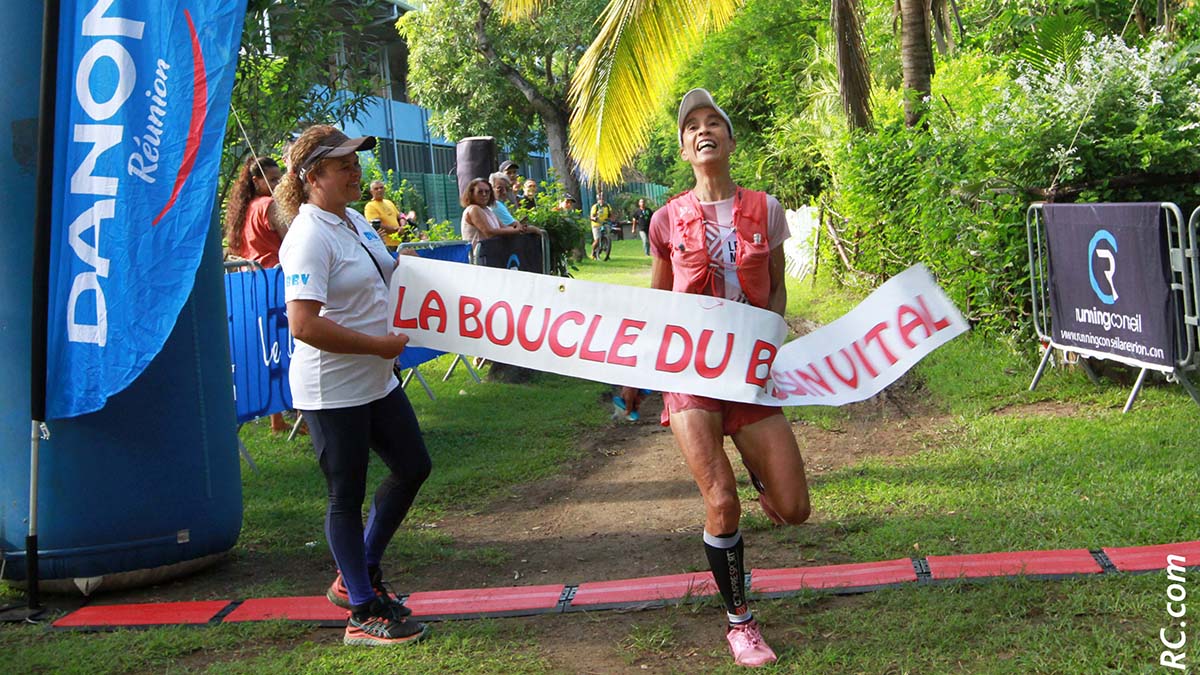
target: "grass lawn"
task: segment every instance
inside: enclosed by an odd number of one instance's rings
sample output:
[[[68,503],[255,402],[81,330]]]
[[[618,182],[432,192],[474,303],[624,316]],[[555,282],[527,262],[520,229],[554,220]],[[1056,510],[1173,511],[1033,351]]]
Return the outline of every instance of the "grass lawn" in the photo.
[[[1049,548],[1089,548],[1166,543],[1200,538],[1196,432],[1200,411],[1178,386],[1147,386],[1131,414],[1120,413],[1128,387],[1112,383],[1094,386],[1078,371],[1051,370],[1034,393],[1025,391],[1036,365],[1031,349],[969,334],[936,351],[917,368],[916,377],[944,424],[918,455],[887,461],[871,460],[821,475],[813,481],[813,502],[822,519],[799,528],[772,530],[750,520],[746,528],[798,549],[821,547],[851,561]],[[1018,579],[978,584],[921,585],[844,597],[813,594],[754,604],[757,613],[784,645],[777,673],[1167,673],[1159,661],[1159,629],[1178,625],[1166,612],[1168,579],[1161,573],[1047,581]],[[560,672],[523,619],[439,623],[433,640],[408,649],[364,651],[311,640],[305,625],[267,624],[86,634],[51,632],[43,626],[0,625],[0,672],[380,673],[411,672],[527,673]],[[446,514],[475,511],[520,484],[555,474],[577,451],[578,440],[607,419],[597,402],[604,385],[543,374],[530,386],[477,385],[460,372],[443,384],[444,361],[426,368],[439,400],[431,403],[414,384],[409,390],[434,453],[435,471],[394,545],[397,559],[432,561],[455,555],[444,535],[418,525]],[[261,425],[248,425],[242,436],[262,471],[244,471],[245,525],[234,555],[328,555],[318,517],[324,508],[322,480],[306,447],[270,438]],[[696,672],[691,659],[700,658],[704,672],[735,672],[717,644],[695,649],[688,618],[699,608],[688,605],[648,612],[544,617],[582,635],[617,630],[613,643],[628,651],[630,671]],[[639,241],[616,242],[610,262],[582,261],[577,278],[646,286],[650,270]],[[807,281],[790,285],[789,312],[826,322],[853,304],[854,299],[823,283],[814,287]],[[849,414],[845,409],[789,409],[789,416],[818,425],[835,425]],[[298,594],[283,578],[270,586],[230,588],[230,597]],[[0,602],[21,596],[0,590]]]

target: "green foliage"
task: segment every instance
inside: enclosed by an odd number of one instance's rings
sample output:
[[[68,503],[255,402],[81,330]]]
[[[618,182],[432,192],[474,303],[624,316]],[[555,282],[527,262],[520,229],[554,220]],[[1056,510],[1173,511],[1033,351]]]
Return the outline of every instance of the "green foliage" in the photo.
[[[494,12],[486,21],[486,31],[502,61],[489,60],[479,51],[476,39],[476,24],[481,3],[452,0],[435,0],[424,3],[420,11],[406,13],[396,25],[409,47],[409,92],[415,101],[431,110],[430,127],[442,136],[452,139],[474,136],[491,136],[518,159],[545,145],[546,135],[541,112],[504,75],[504,68],[511,67],[542,96],[565,110],[569,83],[577,61],[595,33],[593,22],[604,3],[599,0],[568,0],[552,3],[533,20],[504,25]]]
[[[562,184],[553,180],[540,183],[533,208],[518,207],[514,215],[518,220],[537,227],[545,231],[549,240],[550,256],[550,274],[560,276],[571,276],[571,271],[576,269],[574,262],[583,245],[583,238],[590,230],[582,213],[576,210],[565,211],[558,208],[565,194]]]
[[[1138,49],[1112,36],[1097,39],[1087,35],[1074,62],[1015,63],[1016,79],[1010,79],[1001,59],[973,51],[942,63],[935,78],[926,129],[905,129],[893,93],[878,92],[876,132],[852,136],[838,147],[832,179],[837,188],[825,196],[841,219],[835,222],[852,267],[879,281],[918,261],[928,264],[969,320],[986,328],[1009,332],[1027,330],[1028,292],[1024,211],[1051,187],[1060,198],[1094,201],[1173,201],[1190,210],[1200,199],[1200,187],[1170,178],[1200,170],[1200,89],[1196,84],[1197,62],[1190,52],[1156,40]],[[827,249],[824,260],[835,260]]]
[[[772,141],[797,115],[831,106],[838,110],[836,78],[831,61],[816,62],[813,55],[819,44],[815,38],[828,21],[828,3],[816,0],[753,0],[747,3],[724,31],[709,38],[701,50],[683,70],[668,109],[663,112],[637,168],[677,192],[690,188],[694,181],[691,168],[680,160],[674,107],[684,92],[694,87],[706,87],[733,120],[737,149],[733,166],[734,177],[740,184],[786,197],[816,194],[827,171],[814,170],[821,157],[813,155],[791,163],[772,153]]]
[[[371,9],[333,0],[250,0],[246,13],[222,157],[222,195],[225,183],[234,177],[239,166],[251,152],[278,156],[291,134],[310,124],[357,119],[370,97],[380,89],[375,46],[360,37],[372,18]]]

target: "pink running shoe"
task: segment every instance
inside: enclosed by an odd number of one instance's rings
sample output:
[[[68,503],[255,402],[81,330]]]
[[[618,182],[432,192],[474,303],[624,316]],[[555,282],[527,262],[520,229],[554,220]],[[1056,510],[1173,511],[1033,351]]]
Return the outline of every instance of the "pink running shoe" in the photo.
[[[739,624],[731,624],[728,629],[726,637],[736,664],[749,667],[757,667],[773,663],[777,660],[776,655],[763,638],[756,620],[752,620]]]

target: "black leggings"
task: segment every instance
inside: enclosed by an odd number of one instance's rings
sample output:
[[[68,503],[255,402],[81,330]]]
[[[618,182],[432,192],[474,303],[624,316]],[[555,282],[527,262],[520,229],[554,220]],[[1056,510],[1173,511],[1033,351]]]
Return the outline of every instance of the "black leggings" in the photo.
[[[353,604],[363,604],[375,598],[368,572],[368,567],[378,567],[385,549],[407,513],[419,489],[431,471],[431,462],[414,412],[402,389],[397,386],[390,394],[373,402],[348,408],[302,411],[309,428],[319,463],[327,481],[329,502],[326,519],[326,537]],[[374,450],[390,471],[375,492],[365,527],[362,521],[362,505],[365,498],[369,448]]]

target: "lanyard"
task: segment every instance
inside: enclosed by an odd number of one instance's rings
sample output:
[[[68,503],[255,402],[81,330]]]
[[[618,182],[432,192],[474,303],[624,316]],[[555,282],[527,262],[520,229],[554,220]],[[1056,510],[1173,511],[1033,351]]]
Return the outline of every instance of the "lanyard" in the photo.
[[[386,288],[389,284],[387,278],[378,262],[362,240],[361,235],[354,226],[345,220],[341,220],[342,224],[353,232],[358,242],[365,252],[377,270]]]

